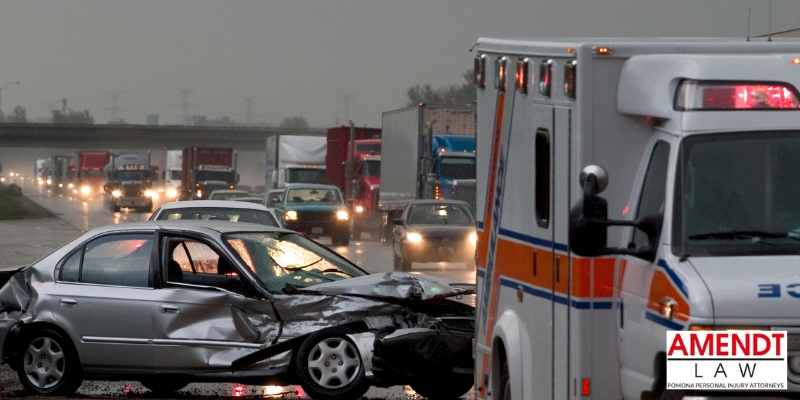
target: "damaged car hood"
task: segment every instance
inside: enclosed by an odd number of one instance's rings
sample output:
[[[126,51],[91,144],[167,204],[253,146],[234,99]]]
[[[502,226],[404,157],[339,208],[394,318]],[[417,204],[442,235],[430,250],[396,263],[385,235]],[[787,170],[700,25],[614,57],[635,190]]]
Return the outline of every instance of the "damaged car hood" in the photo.
[[[374,298],[389,298],[402,300],[421,301],[439,298],[445,298],[475,293],[474,285],[460,284],[447,279],[399,272],[386,273],[362,276],[333,282],[318,284],[300,289],[299,292],[308,293],[351,295]]]

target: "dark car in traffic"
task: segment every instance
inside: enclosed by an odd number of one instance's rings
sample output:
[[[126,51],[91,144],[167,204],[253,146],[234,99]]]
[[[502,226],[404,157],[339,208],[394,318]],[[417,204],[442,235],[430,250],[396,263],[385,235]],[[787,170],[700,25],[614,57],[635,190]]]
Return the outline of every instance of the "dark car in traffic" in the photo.
[[[394,269],[398,271],[411,271],[412,262],[432,262],[449,261],[466,262],[468,267],[474,266],[475,245],[477,240],[474,217],[470,207],[467,202],[452,200],[412,200],[406,207],[401,217],[394,220],[393,243],[393,253]]]
[[[164,221],[122,224],[93,229],[29,266],[0,269],[0,359],[15,370],[25,390],[37,396],[74,392],[84,380],[136,380],[155,393],[171,393],[193,382],[230,382],[261,385],[300,384],[313,399],[352,400],[360,398],[370,386],[409,385],[427,398],[452,399],[465,394],[472,385],[472,341],[474,337],[474,307],[452,299],[475,291],[445,280],[396,272],[370,275],[338,254],[296,232],[254,224],[212,221]]]
[[[340,245],[345,246],[349,245],[351,233],[350,228],[350,215],[345,204],[339,188],[332,185],[310,184],[290,184],[285,187],[283,199],[275,204],[275,214],[285,228],[304,233],[312,237],[329,236],[334,247]]]

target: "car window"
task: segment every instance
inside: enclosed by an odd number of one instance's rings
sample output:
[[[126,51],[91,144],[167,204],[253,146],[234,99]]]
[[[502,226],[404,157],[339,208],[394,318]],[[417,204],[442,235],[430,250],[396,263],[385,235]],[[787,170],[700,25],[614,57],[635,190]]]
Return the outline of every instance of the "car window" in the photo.
[[[269,194],[266,202],[266,206],[269,207],[275,207],[275,203],[276,204],[282,201],[284,193],[282,192],[278,192],[274,193]]]
[[[279,227],[278,223],[271,213],[265,210],[254,210],[248,209],[199,207],[197,208],[185,208],[164,210],[156,216],[155,220],[216,220],[238,222],[247,222],[260,224],[275,227]]]
[[[473,225],[474,222],[470,212],[463,205],[451,204],[419,204],[415,205],[411,205],[408,211],[407,223],[411,225]]]
[[[152,250],[152,234],[115,234],[102,237],[89,242],[80,250],[72,254],[62,265],[60,280],[65,281],[120,286],[149,287],[150,265]]]
[[[288,190],[286,195],[287,197],[286,203],[305,203],[309,202],[322,203],[332,203],[330,204],[344,203],[338,190],[330,189],[307,189],[294,189]]]
[[[181,283],[193,285],[215,287],[242,294],[246,291],[238,272],[232,264],[225,258],[220,256],[216,251],[206,244],[192,239],[172,238],[166,241],[166,279],[168,283]]]

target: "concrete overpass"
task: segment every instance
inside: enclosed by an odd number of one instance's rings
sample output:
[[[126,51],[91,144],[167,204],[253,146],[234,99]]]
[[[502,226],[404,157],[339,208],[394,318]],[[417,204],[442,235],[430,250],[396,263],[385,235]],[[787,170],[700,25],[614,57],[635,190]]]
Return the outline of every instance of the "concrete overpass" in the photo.
[[[192,146],[215,147],[229,147],[244,151],[265,151],[266,138],[276,133],[309,134],[321,134],[327,130],[318,128],[298,129],[238,127],[203,127],[197,126],[99,125],[54,124],[22,123],[24,124],[0,124],[0,148],[25,148],[108,149],[155,149],[159,148],[176,149]]]

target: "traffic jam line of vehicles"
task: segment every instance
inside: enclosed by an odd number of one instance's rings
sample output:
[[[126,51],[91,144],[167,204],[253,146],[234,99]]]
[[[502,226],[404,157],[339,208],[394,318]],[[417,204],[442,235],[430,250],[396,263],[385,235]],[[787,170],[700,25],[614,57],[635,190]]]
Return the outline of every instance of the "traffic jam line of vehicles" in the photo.
[[[774,330],[789,331],[788,390],[758,395],[795,396],[800,389],[796,295],[800,204],[795,177],[800,155],[800,50],[797,40],[691,39],[513,39],[481,38],[476,45],[475,72],[478,117],[477,170],[477,287],[475,377],[477,399],[501,400],[542,398],[653,399],[682,398],[684,394],[716,397],[722,393],[666,391],[666,332],[673,330]]]

